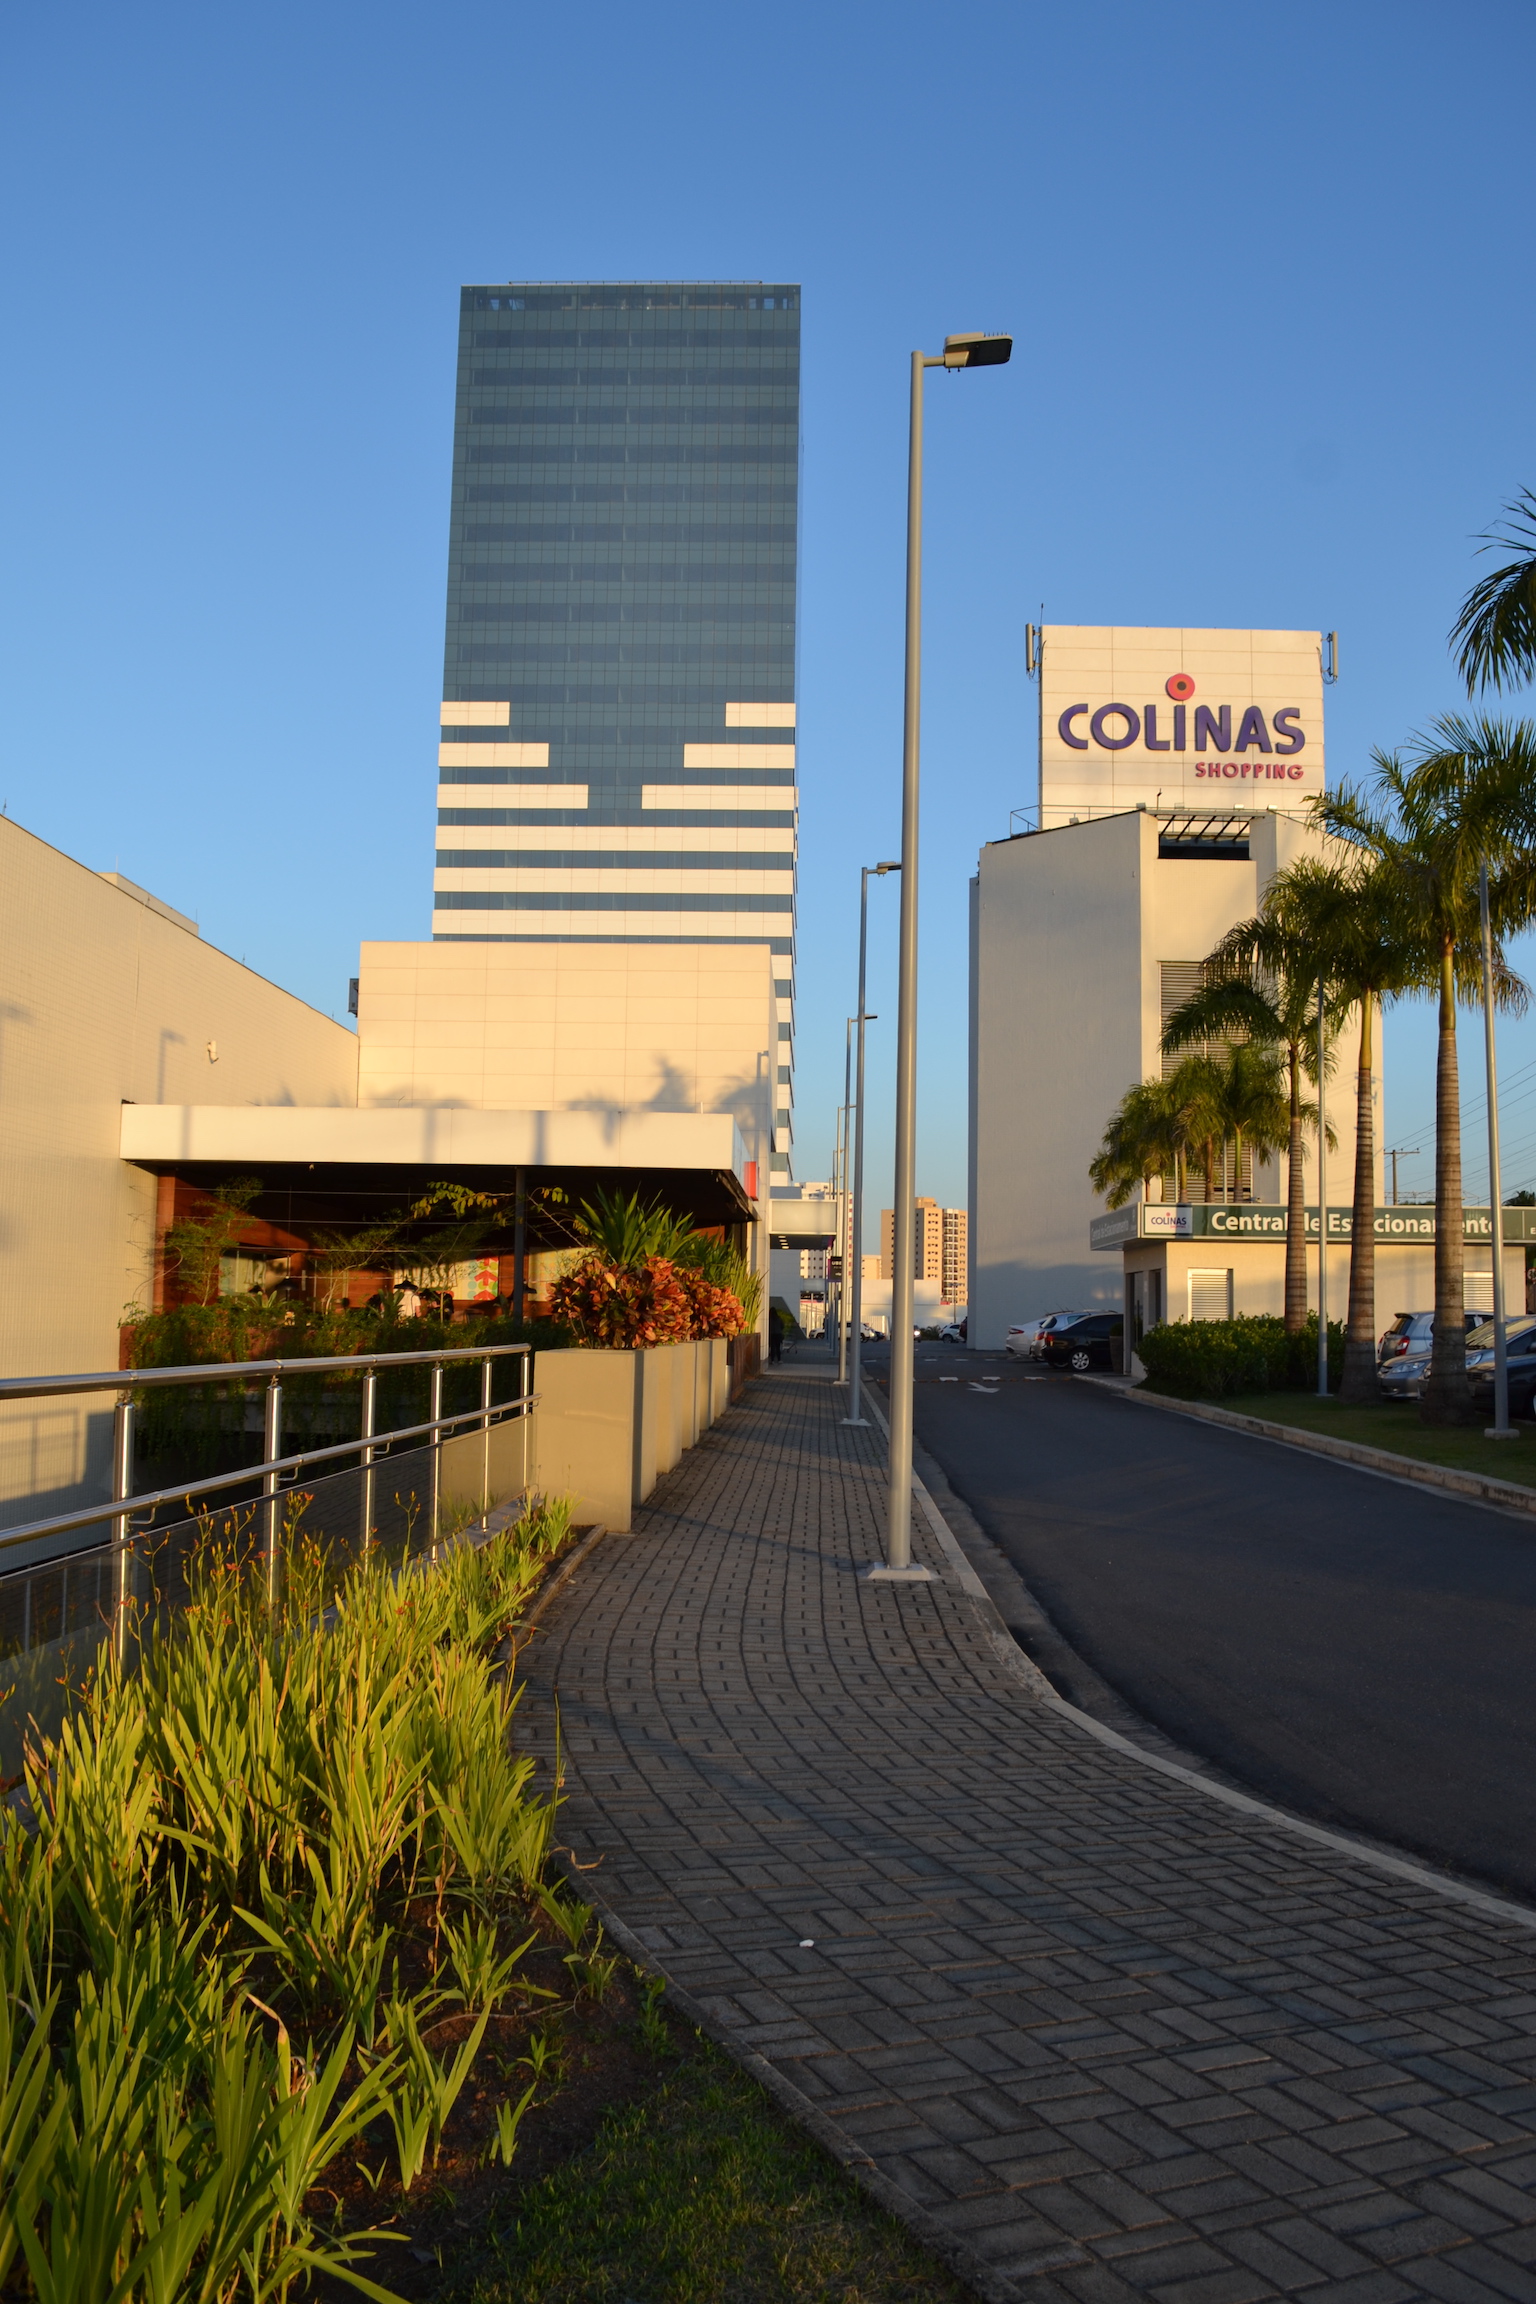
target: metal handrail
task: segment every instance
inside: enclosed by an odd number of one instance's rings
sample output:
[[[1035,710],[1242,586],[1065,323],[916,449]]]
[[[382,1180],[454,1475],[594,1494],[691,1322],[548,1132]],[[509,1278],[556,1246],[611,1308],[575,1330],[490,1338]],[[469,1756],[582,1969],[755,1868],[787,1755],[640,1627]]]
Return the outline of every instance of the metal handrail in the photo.
[[[356,1455],[394,1441],[417,1438],[468,1424],[489,1430],[489,1423],[521,1418],[530,1412],[540,1396],[530,1391],[509,1402],[493,1404],[489,1411],[482,1407],[412,1426],[396,1428],[282,1458],[266,1459],[235,1470],[156,1491],[129,1493],[44,1520],[0,1532],[0,1551],[48,1535],[112,1519],[125,1519],[124,1502],[135,1515],[256,1478],[280,1475],[341,1456]]]
[[[380,1452],[395,1441],[427,1438],[432,1453],[431,1518],[434,1548],[438,1529],[443,1435],[463,1425],[477,1426],[486,1436],[485,1499],[489,1510],[489,1435],[493,1425],[529,1417],[536,1398],[530,1387],[530,1345],[514,1344],[446,1347],[404,1352],[367,1352],[328,1358],[295,1358],[0,1380],[0,1401],[110,1391],[116,1393],[112,1498],[0,1533],[0,1552],[105,1521],[112,1523],[111,1548],[117,1559],[115,1611],[119,1644],[126,1636],[133,1515],[258,1479],[268,1584],[275,1591],[278,1551],[278,1510],[284,1477],[342,1456],[357,1456],[363,1480],[362,1520],[371,1522],[373,1484]],[[136,1496],[132,1491],[134,1392],[177,1383],[248,1386],[264,1378],[266,1391],[262,1458],[257,1464]],[[362,1432],[354,1439],[281,1457],[282,1377],[345,1372],[362,1375]],[[424,1365],[431,1369],[430,1412],[427,1421],[379,1433],[373,1428],[379,1370]],[[478,1362],[482,1368],[481,1407],[445,1417],[441,1414],[442,1372],[447,1362]],[[521,1386],[514,1402],[491,1403],[491,1362],[505,1356],[521,1358]],[[34,1573],[47,1562],[28,1562],[25,1569]]]
[[[532,1348],[525,1343],[488,1346],[467,1346],[408,1352],[371,1352],[327,1358],[277,1359],[244,1363],[201,1363],[183,1367],[122,1370],[40,1378],[0,1379],[0,1401],[98,1390],[126,1391],[173,1383],[225,1382],[290,1374],[323,1373],[460,1360],[486,1360],[512,1355],[527,1355]]]

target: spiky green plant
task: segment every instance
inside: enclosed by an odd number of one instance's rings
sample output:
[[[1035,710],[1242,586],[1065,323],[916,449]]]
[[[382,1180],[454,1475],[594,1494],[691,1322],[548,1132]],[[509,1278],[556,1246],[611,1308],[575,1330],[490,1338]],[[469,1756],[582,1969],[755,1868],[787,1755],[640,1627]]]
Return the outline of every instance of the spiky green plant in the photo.
[[[293,1558],[275,1606],[239,1544],[201,1563],[186,1613],[146,1638],[133,1672],[107,1643],[83,1706],[29,1756],[26,1786],[34,1830],[0,1807],[0,2284],[22,2271],[39,2299],[117,2298],[121,2304],[273,2304],[319,2272],[388,2300],[358,2268],[385,2234],[322,2232],[305,2204],[326,2171],[382,2116],[395,2126],[404,2185],[438,2149],[491,2017],[534,1938],[501,1955],[493,1925],[468,1920],[508,1889],[537,1886],[552,1818],[508,1744],[516,1688],[492,1657],[549,1557],[569,1536],[569,1512],[554,1505],[433,1569],[394,1576],[375,1552],[355,1566],[324,1613],[312,1563]],[[459,1992],[400,1990],[397,1953],[421,1874],[434,1882]],[[475,2018],[445,2063],[431,2044],[450,1997]]]

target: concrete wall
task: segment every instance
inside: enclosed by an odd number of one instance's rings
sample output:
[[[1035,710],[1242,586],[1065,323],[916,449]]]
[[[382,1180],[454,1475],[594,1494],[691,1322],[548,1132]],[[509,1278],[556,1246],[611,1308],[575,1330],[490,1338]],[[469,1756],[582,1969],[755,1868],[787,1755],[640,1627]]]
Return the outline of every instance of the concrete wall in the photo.
[[[781,1050],[773,958],[766,944],[365,943],[360,962],[358,1103],[529,1109],[732,1114],[758,1170],[760,1200],[766,1217],[774,1134],[774,1088]],[[764,1277],[764,1338],[768,1292],[766,1223],[758,1223],[754,1245]]]
[[[203,941],[195,931],[0,817],[0,1374],[15,1376],[116,1367],[124,1306],[149,1301],[156,1178],[119,1157],[122,1103],[353,1104],[358,1044],[348,1031]],[[0,1525],[71,1508],[107,1493],[109,1414],[61,1401],[0,1409]]]
[[[1321,852],[1320,837],[1293,819],[1261,815],[1254,820],[1248,860],[1160,860],[1157,817],[1135,812],[1016,838],[984,848],[973,893],[970,1345],[995,1350],[1009,1325],[1057,1309],[1120,1304],[1118,1259],[1089,1250],[1089,1222],[1102,1208],[1087,1175],[1106,1123],[1128,1086],[1160,1071],[1162,962],[1202,960],[1229,927],[1254,913],[1273,872],[1299,854]],[[1353,1176],[1355,1031],[1341,1042],[1327,1107],[1339,1143],[1329,1160],[1330,1200],[1349,1201]],[[1260,1168],[1253,1183],[1260,1199],[1284,1198],[1284,1161]]]

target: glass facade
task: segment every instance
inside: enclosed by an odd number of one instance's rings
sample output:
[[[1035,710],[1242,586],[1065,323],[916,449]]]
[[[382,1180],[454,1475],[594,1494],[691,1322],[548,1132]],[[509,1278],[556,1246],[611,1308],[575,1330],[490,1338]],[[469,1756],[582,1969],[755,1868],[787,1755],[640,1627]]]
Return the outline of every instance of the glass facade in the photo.
[[[795,682],[800,293],[793,283],[517,283],[464,288],[461,299],[433,930],[438,940],[768,941],[782,989],[780,1040],[791,1043],[796,841]],[[788,1089],[781,1076],[779,1138],[788,1130]]]

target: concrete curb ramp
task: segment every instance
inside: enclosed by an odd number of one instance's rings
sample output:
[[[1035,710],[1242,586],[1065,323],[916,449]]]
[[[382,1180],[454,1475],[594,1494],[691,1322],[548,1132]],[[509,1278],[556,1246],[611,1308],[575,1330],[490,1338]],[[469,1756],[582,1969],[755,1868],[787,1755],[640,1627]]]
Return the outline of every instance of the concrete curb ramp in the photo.
[[[1346,1842],[1138,1748],[1058,1699],[1009,1638],[926,1490],[915,1538],[939,1578],[925,1587],[870,1586],[856,1570],[878,1555],[882,1478],[880,1436],[842,1425],[843,1394],[826,1381],[785,1371],[754,1388],[662,1486],[631,1537],[610,1537],[539,1611],[545,1637],[531,1648],[523,1730],[547,1757],[560,1730],[574,1874],[632,1954],[665,1974],[679,2001],[984,2298],[1224,2304],[1277,2296],[1383,2304],[1416,2298],[1536,2300],[1536,1913]]]

